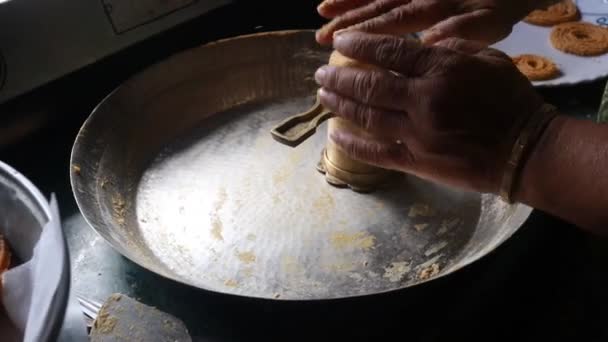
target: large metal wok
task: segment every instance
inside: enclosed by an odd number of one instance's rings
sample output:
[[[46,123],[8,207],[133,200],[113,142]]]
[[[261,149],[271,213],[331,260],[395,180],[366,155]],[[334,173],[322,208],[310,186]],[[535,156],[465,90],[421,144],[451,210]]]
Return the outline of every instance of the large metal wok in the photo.
[[[209,44],[177,55],[133,77],[104,100],[92,113],[75,141],[72,157],[72,187],[79,206],[88,223],[125,257],[158,274],[206,290],[262,298],[310,300],[367,295],[409,287],[455,271],[486,255],[513,234],[527,218],[531,209],[522,205],[509,205],[492,195],[461,192],[404,175],[387,187],[367,195],[330,186],[315,169],[326,140],[324,129],[294,149],[274,142],[269,130],[278,122],[313,105],[317,87],[312,78],[315,69],[326,62],[330,52],[316,45],[313,31],[282,31],[238,37]]]

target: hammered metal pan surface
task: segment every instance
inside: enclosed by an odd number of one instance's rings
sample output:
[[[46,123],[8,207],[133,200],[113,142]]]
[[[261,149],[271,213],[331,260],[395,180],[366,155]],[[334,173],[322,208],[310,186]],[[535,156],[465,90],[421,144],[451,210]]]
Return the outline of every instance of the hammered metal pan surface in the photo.
[[[367,295],[409,287],[458,270],[493,250],[519,228],[532,210],[524,205],[507,205],[495,196],[461,192],[404,175],[387,187],[368,195],[331,187],[315,169],[326,140],[326,126],[295,149],[274,142],[269,130],[282,120],[314,105],[316,88],[312,75],[328,58],[330,52],[316,45],[313,31],[283,31],[237,37],[183,52],[135,76],[106,98],[94,111],[77,137],[72,154],[72,185],[77,202],[88,223],[122,254],[147,269],[177,281],[208,290],[244,296],[296,300],[313,300]]]

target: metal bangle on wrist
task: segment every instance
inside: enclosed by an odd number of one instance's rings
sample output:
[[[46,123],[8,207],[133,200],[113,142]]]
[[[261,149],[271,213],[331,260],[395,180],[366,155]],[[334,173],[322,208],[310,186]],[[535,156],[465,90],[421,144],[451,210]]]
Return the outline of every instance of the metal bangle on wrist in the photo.
[[[513,203],[512,194],[523,166],[523,161],[526,159],[535,143],[540,137],[548,125],[557,115],[557,110],[555,106],[548,104],[544,104],[541,108],[530,117],[524,126],[513,146],[509,159],[506,165],[499,193],[502,199],[508,203]]]

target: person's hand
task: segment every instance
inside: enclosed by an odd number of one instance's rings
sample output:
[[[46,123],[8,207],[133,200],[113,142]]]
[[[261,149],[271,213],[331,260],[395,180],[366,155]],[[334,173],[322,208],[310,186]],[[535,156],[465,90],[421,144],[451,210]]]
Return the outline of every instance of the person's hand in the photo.
[[[354,31],[346,31],[335,36],[334,48],[347,57],[383,68],[378,70],[342,67],[322,66],[314,76],[320,85],[319,96],[323,105],[338,115],[353,122],[381,138],[370,142],[341,131],[330,138],[354,159],[389,169],[403,171],[420,177],[469,190],[498,193],[504,169],[514,143],[526,119],[540,108],[543,102],[530,83],[517,69],[508,56],[496,50],[484,48],[482,44],[453,38],[445,40],[433,46],[421,46],[408,40],[393,36],[372,34]]]
[[[317,41],[321,44],[331,44],[333,34],[338,30],[349,28],[373,33],[402,34],[412,33],[427,30],[423,37],[424,44],[432,44],[446,38],[452,37],[478,41],[491,44],[500,40],[509,35],[514,25],[534,9],[544,7],[556,0],[325,0],[317,8],[321,16],[332,20],[317,32]]]

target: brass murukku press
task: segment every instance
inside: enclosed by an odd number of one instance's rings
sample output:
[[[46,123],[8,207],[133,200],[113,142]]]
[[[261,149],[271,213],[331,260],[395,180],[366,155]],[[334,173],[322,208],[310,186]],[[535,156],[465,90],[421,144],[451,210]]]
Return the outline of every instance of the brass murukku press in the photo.
[[[271,134],[276,141],[291,147],[296,147],[315,133],[317,128],[328,119],[328,137],[326,145],[322,152],[321,159],[317,166],[317,170],[325,175],[326,180],[329,184],[340,187],[348,187],[357,192],[370,192],[387,180],[392,171],[381,168],[352,159],[341,149],[333,143],[329,137],[335,131],[349,132],[354,135],[366,138],[372,137],[370,133],[360,128],[349,121],[338,117],[322,105],[317,97],[316,103],[308,110],[288,118],[280,123],[271,130]],[[359,62],[334,51],[330,57],[328,65],[356,67],[368,69],[376,68],[375,66]]]

